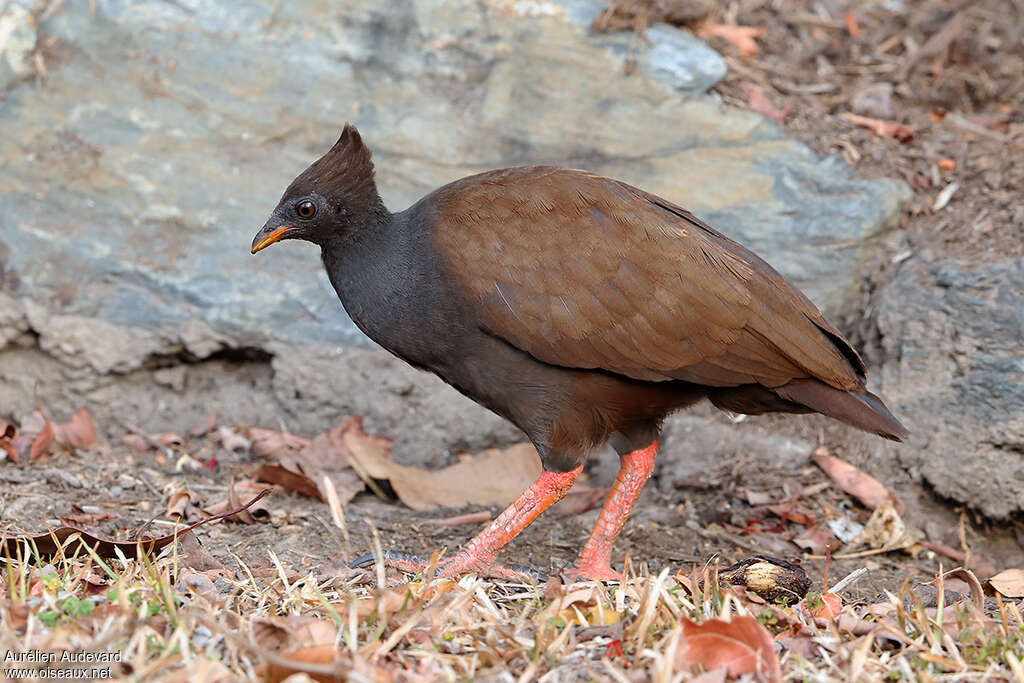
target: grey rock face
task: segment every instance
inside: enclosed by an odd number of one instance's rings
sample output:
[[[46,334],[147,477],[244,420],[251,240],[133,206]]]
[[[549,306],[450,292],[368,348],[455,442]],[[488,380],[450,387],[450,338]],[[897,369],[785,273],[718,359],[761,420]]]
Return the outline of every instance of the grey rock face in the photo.
[[[629,35],[593,36],[586,27],[603,5],[596,0],[409,0],[402,2],[163,2],[155,0],[99,0],[92,15],[87,0],[67,0],[48,16],[37,18],[40,34],[55,38],[60,56],[43,88],[26,81],[9,86],[0,101],[0,288],[8,297],[0,308],[1,374],[11,382],[0,394],[0,412],[13,412],[29,398],[26,343],[63,369],[39,387],[41,398],[108,409],[109,386],[169,364],[221,358],[217,355],[244,348],[274,358],[272,379],[260,389],[269,405],[264,412],[238,407],[239,421],[283,414],[293,428],[320,429],[345,410],[359,409],[402,433],[392,434],[427,459],[457,438],[474,443],[504,438],[509,429],[432,378],[423,381],[391,359],[381,361],[379,382],[407,385],[418,412],[403,423],[353,392],[359,364],[348,351],[367,342],[344,315],[311,245],[291,243],[252,258],[247,247],[289,180],[331,145],[345,120],[356,123],[375,153],[381,190],[388,205],[399,210],[441,184],[480,170],[529,163],[566,164],[617,177],[686,206],[758,251],[832,313],[843,308],[873,237],[888,228],[907,189],[898,183],[859,180],[836,159],[822,160],[757,114],[728,109],[700,93],[725,73],[722,58],[690,35],[664,26],[650,28],[634,75],[624,75]],[[314,366],[323,384],[312,393],[302,383]],[[137,409],[139,419],[163,413]],[[201,391],[193,411],[205,410]]]
[[[912,434],[909,447],[899,453],[941,494],[974,507],[989,516],[1002,518],[1024,509],[1024,295],[1024,260],[993,264],[976,264],[945,260],[934,263],[908,262],[881,295],[878,322],[887,356],[892,359],[883,370],[890,405],[906,422]]]

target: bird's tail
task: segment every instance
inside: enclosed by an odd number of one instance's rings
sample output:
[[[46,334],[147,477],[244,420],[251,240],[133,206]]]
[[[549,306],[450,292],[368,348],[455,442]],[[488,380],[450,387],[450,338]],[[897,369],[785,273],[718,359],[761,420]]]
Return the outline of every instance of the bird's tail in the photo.
[[[839,390],[816,380],[795,380],[772,390],[784,399],[807,406],[813,410],[858,428],[895,441],[903,441],[910,433],[887,408],[879,397],[869,392],[857,393]]]

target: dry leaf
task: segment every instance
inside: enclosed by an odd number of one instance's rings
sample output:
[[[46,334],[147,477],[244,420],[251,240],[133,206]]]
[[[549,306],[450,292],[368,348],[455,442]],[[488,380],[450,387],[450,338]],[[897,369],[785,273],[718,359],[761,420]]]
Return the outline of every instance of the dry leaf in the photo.
[[[40,410],[44,423],[43,429],[39,433],[32,441],[29,453],[29,461],[35,461],[44,456],[49,454],[54,442],[54,427],[48,416]]]
[[[907,527],[891,501],[885,500],[873,512],[860,535],[855,539],[844,549],[844,553],[856,548],[866,546],[871,549],[892,550],[906,548],[914,544],[917,540],[916,535]]]
[[[249,430],[249,435],[253,452],[257,455],[270,458],[277,458],[289,451],[299,451],[311,444],[309,440],[290,434],[257,428]]]
[[[152,447],[150,443],[141,435],[133,433],[126,433],[121,439],[122,444],[138,452],[143,453],[149,451]]]
[[[720,37],[726,39],[736,47],[740,56],[745,59],[757,56],[759,49],[755,39],[765,33],[766,27],[755,27],[706,22],[699,24],[696,30],[698,37],[705,39],[712,37]]]
[[[81,409],[73,414],[67,423],[59,426],[57,430],[64,440],[75,450],[90,450],[97,445],[97,437],[95,427],[91,416],[87,410]]]
[[[18,557],[27,543],[42,555],[51,555],[68,546],[69,539],[72,544],[77,542],[90,546],[100,557],[117,557],[118,553],[131,557],[135,555],[137,548],[141,547],[145,552],[151,555],[172,543],[186,533],[205,524],[236,513],[240,510],[233,510],[217,516],[211,517],[158,538],[133,541],[113,541],[100,538],[78,528],[66,526],[33,536],[6,536],[0,539],[0,556]],[[241,507],[246,508],[262,499],[270,490],[265,490]]]
[[[321,495],[318,485],[305,474],[296,472],[281,465],[270,463],[263,463],[253,475],[254,479],[278,485],[288,490],[313,498],[319,499]]]
[[[820,525],[816,525],[806,529],[800,534],[792,539],[794,543],[808,552],[814,555],[824,555],[830,550],[834,550],[839,544],[834,536],[829,529]]]
[[[731,622],[720,619],[710,619],[698,624],[685,617],[681,618],[682,632],[676,658],[676,667],[689,669],[696,664],[708,671],[727,666],[729,676],[740,676],[746,674],[756,674],[770,682],[781,682],[781,668],[771,635],[757,620],[748,615],[733,616]]]
[[[834,456],[828,454],[825,449],[819,448],[811,455],[814,462],[827,474],[846,492],[854,496],[870,509],[874,509],[885,500],[891,500],[902,510],[902,506],[898,501],[897,496],[873,477],[861,471],[852,465]]]
[[[171,496],[167,506],[166,516],[177,521],[185,521],[190,516],[190,511],[194,513],[196,501],[191,493],[187,491],[179,491]]]
[[[779,123],[783,122],[792,110],[792,107],[788,105],[780,109],[775,106],[758,86],[750,84],[742,84],[742,88],[747,94],[747,106],[754,111],[758,112]]]
[[[17,430],[15,426],[11,424],[5,423],[2,434],[0,434],[0,447],[12,461],[16,464],[20,462],[18,451],[14,446],[13,443],[17,435]]]
[[[535,481],[541,471],[541,463],[534,447],[526,443],[514,445],[505,450],[490,449],[477,456],[441,470],[431,471],[420,467],[399,465],[391,459],[390,445],[386,448],[367,439],[360,426],[359,431],[352,431],[345,437],[352,456],[372,478],[388,480],[401,501],[414,510],[429,510],[446,507],[460,507],[466,505],[506,505],[514,500]]]
[[[1024,570],[1017,568],[1011,568],[1003,571],[990,578],[989,582],[992,587],[1002,595],[1009,598],[1020,598],[1024,597]]]
[[[844,112],[840,116],[853,124],[871,129],[877,135],[883,137],[890,137],[895,139],[902,143],[909,143],[914,139],[915,135],[914,131],[907,126],[896,121],[876,119],[862,116],[848,112]]]
[[[860,34],[860,30],[855,16],[850,11],[846,11],[843,15],[844,24],[850,36],[856,39]]]
[[[228,488],[228,500],[204,508],[203,512],[208,515],[218,516],[229,510],[240,510],[237,514],[227,515],[224,520],[247,524],[252,524],[258,521],[269,522],[271,517],[269,509],[265,501],[258,501],[241,510],[241,499],[251,497],[252,493],[264,490],[268,487],[256,485],[252,480],[237,483],[233,482]]]
[[[233,453],[247,453],[251,447],[251,441],[228,427],[223,426],[218,429],[218,437],[224,449]]]
[[[451,527],[470,524],[480,524],[490,521],[491,517],[491,513],[487,510],[480,511],[441,519],[428,520],[426,524],[442,527]]]
[[[219,413],[213,412],[206,418],[202,424],[189,430],[189,436],[197,438],[202,437],[214,430],[216,428],[219,417]]]
[[[73,511],[69,514],[60,516],[61,522],[66,525],[83,525],[116,518],[116,515],[107,512],[89,513],[83,511],[76,505],[72,506]]]
[[[840,614],[842,610],[842,601],[840,597],[833,593],[825,593],[815,597],[821,603],[814,605],[808,604],[812,598],[805,599],[802,604],[804,610],[814,618],[833,619],[837,618]]]
[[[348,446],[345,442],[344,435],[355,428],[362,434],[362,417],[347,418],[341,425],[318,436],[311,441],[287,434],[257,429],[250,430],[254,452],[277,460],[277,464],[263,464],[257,472],[255,478],[277,484],[289,489],[327,502],[328,497],[321,484],[324,476],[329,477],[341,504],[347,503],[358,493],[365,489],[365,485],[350,463]],[[390,441],[381,437],[372,437],[365,435],[368,439],[383,440],[390,452]]]

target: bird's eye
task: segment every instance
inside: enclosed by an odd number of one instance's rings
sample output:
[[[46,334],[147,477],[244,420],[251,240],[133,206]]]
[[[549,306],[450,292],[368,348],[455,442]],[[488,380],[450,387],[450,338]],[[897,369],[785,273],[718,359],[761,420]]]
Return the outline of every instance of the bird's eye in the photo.
[[[297,204],[295,210],[299,217],[306,219],[312,218],[316,212],[316,208],[313,202],[306,200]]]

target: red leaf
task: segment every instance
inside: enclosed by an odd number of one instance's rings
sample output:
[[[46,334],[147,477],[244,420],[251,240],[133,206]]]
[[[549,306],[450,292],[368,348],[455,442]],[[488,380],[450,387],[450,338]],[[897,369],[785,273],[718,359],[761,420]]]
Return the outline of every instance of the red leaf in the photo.
[[[867,507],[873,510],[885,500],[891,500],[898,511],[902,507],[895,493],[889,490],[875,478],[861,471],[852,465],[834,456],[827,454],[824,449],[818,449],[811,455],[814,462],[845,491],[858,499]]]
[[[90,450],[97,444],[97,437],[94,425],[89,412],[83,408],[73,414],[68,422],[59,428],[70,445],[77,450]]]
[[[697,27],[696,33],[700,38],[719,37],[726,39],[736,47],[740,56],[745,59],[757,56],[758,52],[758,46],[755,39],[765,33],[766,27],[756,27],[704,22]]]
[[[813,606],[807,603],[812,600],[812,597],[805,598],[802,604],[804,608],[812,617],[832,619],[837,618],[842,610],[842,601],[840,597],[833,593],[824,593],[817,597],[821,604]]]
[[[711,619],[699,624],[682,617],[681,622],[683,630],[676,663],[679,668],[688,668],[699,664],[705,671],[727,666],[729,675],[758,674],[771,683],[781,681],[781,668],[771,635],[757,620],[748,615],[734,617],[730,622],[720,619]]]
[[[46,415],[42,412],[45,423],[43,429],[35,438],[32,443],[29,454],[29,460],[34,461],[48,454],[54,442],[54,431],[53,424]]]
[[[745,84],[741,87],[746,91],[748,97],[747,104],[749,108],[766,116],[781,124],[789,114],[792,108],[788,105],[780,109],[775,106],[768,98],[759,87],[755,85]]]
[[[856,38],[860,36],[860,31],[856,17],[850,12],[848,11],[843,14],[844,23],[848,32],[851,37]]]
[[[3,432],[0,436],[0,449],[3,449],[11,460],[17,465],[20,461],[18,450],[14,447],[13,442],[17,434],[17,429],[11,424],[5,424]]]

